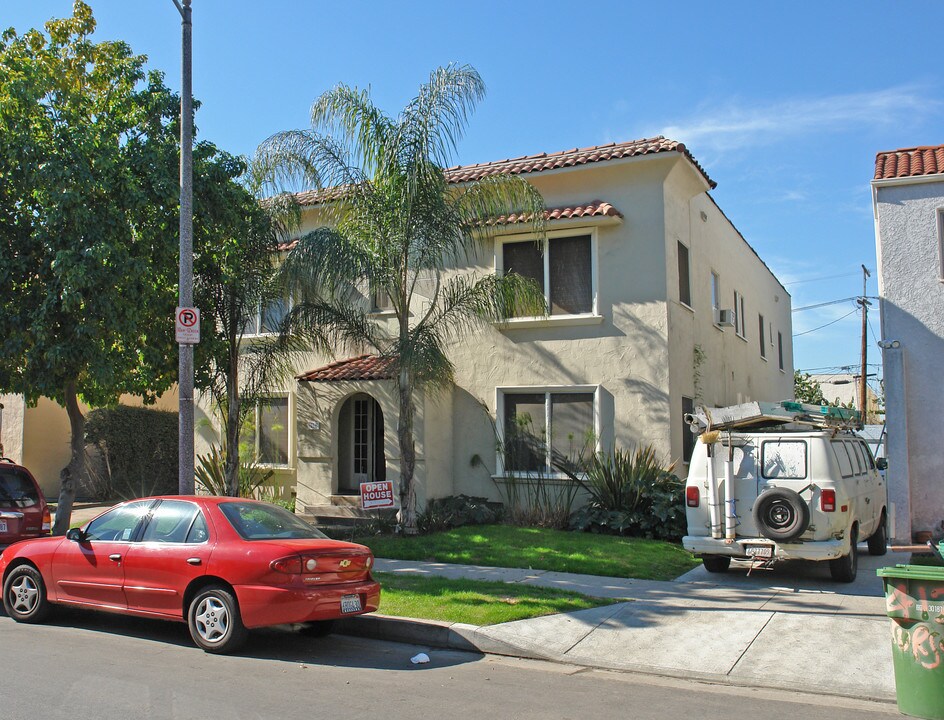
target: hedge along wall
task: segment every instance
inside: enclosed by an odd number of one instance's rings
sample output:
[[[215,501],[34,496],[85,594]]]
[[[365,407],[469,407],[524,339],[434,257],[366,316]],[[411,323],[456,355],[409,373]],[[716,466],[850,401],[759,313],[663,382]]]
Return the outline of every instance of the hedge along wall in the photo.
[[[178,490],[178,413],[138,407],[118,406],[92,410],[88,415],[86,425],[86,442],[97,450],[98,459],[91,458],[89,492],[97,498],[104,500],[133,498],[164,494],[176,494]]]

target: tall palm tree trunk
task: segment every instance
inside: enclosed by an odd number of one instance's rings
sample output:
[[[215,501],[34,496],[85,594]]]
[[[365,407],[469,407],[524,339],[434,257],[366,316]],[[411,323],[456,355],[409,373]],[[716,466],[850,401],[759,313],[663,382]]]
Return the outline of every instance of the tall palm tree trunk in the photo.
[[[400,488],[400,522],[405,535],[417,535],[416,506],[416,497],[414,480],[416,461],[414,434],[414,422],[415,408],[413,398],[411,373],[406,369],[401,369],[398,383],[399,399],[398,439],[401,459]]]

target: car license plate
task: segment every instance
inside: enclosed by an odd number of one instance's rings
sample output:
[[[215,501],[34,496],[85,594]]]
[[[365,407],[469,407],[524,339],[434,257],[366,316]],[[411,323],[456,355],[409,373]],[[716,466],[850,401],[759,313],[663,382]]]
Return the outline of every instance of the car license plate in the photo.
[[[0,520],[0,533],[6,533],[8,532],[8,528],[7,523],[5,520]]]
[[[768,545],[747,545],[744,549],[748,557],[773,558],[773,547]]]
[[[360,612],[362,609],[360,597],[358,594],[351,594],[349,595],[343,595],[341,599],[341,612],[344,613]]]

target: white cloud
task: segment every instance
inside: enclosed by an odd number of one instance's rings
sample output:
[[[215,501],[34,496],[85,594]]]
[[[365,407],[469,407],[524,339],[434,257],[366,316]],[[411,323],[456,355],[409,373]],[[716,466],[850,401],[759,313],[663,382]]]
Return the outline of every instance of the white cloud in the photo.
[[[794,98],[765,105],[751,104],[737,99],[720,106],[704,106],[691,118],[662,128],[658,133],[699,148],[700,153],[707,151],[722,153],[730,149],[769,144],[794,136],[815,131],[838,131],[860,126],[892,126],[921,118],[939,111],[942,105],[940,101],[928,99],[929,90],[915,85],[908,85],[876,91],[819,97]]]

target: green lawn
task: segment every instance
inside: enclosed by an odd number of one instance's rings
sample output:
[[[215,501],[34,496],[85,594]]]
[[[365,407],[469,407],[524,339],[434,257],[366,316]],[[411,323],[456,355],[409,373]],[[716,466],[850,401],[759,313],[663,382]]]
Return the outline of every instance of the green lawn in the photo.
[[[558,590],[516,584],[410,576],[390,573],[374,573],[382,587],[380,613],[388,615],[483,625],[488,625],[553,614],[587,609],[614,603],[612,599],[593,598]]]
[[[413,537],[383,536],[359,538],[355,541],[368,545],[377,557],[383,558],[546,570],[618,577],[663,580],[674,579],[700,563],[679,545],[662,541],[504,525],[464,526],[443,532]]]

